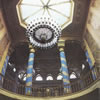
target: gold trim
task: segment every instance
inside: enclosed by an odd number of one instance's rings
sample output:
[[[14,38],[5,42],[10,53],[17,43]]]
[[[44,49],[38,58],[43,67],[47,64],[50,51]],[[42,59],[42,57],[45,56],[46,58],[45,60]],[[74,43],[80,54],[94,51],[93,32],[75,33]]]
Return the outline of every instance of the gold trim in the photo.
[[[39,5],[30,4],[26,3],[28,4],[24,3],[22,3],[18,5],[22,5],[31,6],[41,7],[43,6]]]
[[[45,5],[43,1],[44,0],[40,0],[44,7],[44,5]]]
[[[63,82],[65,82],[69,84],[70,83],[69,80],[63,79]]]
[[[63,74],[69,77],[68,73],[64,71],[62,71],[62,75]]]
[[[32,82],[28,82],[27,81],[26,86],[31,86],[32,84]]]
[[[27,78],[32,77],[32,74],[27,74]]]
[[[70,1],[65,1],[64,2],[54,3],[56,4],[51,4],[48,6],[53,6],[63,4],[72,2]]]
[[[48,1],[46,5],[48,5],[50,1],[51,0],[48,0]]]
[[[29,48],[32,48],[32,46],[33,45],[29,44]]]
[[[40,8],[40,9],[36,11],[29,16],[28,16],[22,20],[24,20],[24,21],[30,17],[36,14],[42,10],[44,9],[42,8]]]
[[[30,51],[32,53],[36,52],[35,51],[35,49],[31,48]]]
[[[65,45],[65,40],[61,39],[58,41],[58,47],[64,47]]]
[[[63,64],[61,64],[61,66],[67,68],[67,65]]]
[[[20,25],[25,28],[26,28],[26,26],[23,22],[21,15],[20,6],[19,5],[21,4],[22,0],[19,0],[18,4],[16,6],[17,13]]]
[[[61,57],[60,59],[66,62],[66,59]]]
[[[49,7],[48,9],[49,9],[65,17],[69,19],[69,17],[62,13],[54,9]]]
[[[74,1],[73,0],[69,1],[71,2],[71,11],[70,16],[71,14],[70,20],[67,22],[66,22],[61,26],[62,30],[70,24],[71,24],[73,20],[74,10]]]
[[[29,61],[28,62],[35,60],[33,58],[29,58]]]
[[[63,43],[58,43],[58,47],[62,46],[63,47],[66,45]]]
[[[47,9],[48,14],[51,18],[51,15],[49,11],[49,9]]]
[[[11,42],[9,42],[5,50],[1,60],[0,63],[0,74],[2,71],[2,69],[7,55],[9,49],[10,43]]]
[[[30,66],[29,65],[27,69],[30,69],[34,67],[31,65]]]
[[[60,48],[59,51],[64,51],[64,48]]]

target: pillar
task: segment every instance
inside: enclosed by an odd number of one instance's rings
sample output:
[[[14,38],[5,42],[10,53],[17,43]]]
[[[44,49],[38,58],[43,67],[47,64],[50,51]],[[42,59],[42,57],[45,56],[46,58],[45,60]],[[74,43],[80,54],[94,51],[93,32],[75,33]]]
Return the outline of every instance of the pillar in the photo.
[[[89,65],[90,69],[92,72],[93,81],[94,80],[96,80],[96,76],[95,69],[93,69],[94,64],[93,63],[89,55],[88,51],[86,51],[85,54]]]
[[[30,51],[28,63],[27,72],[26,83],[26,87],[25,91],[26,95],[31,95],[32,93],[32,76],[33,72],[34,60],[34,54],[35,50],[33,49],[31,45],[29,46],[30,50]]]
[[[71,92],[71,86],[70,86],[70,78],[69,78],[69,72],[68,71],[67,61],[66,61],[65,52],[64,52],[64,47],[63,46],[64,46],[64,43],[63,42],[62,43],[60,43],[58,45],[59,46],[59,51],[60,51],[61,72],[63,77],[64,93],[70,93]],[[63,46],[62,45],[63,45]]]
[[[92,73],[93,80],[97,79],[96,78],[96,74],[95,69],[93,69],[95,62],[95,60],[91,50],[86,40],[84,38],[84,44],[83,45],[85,49],[85,53],[87,60],[87,61],[89,65],[89,67]]]
[[[2,57],[2,59],[0,63],[0,72],[4,77],[5,75],[6,71],[9,59],[9,50],[10,44],[9,42],[6,48]],[[1,81],[0,83],[2,86],[3,82],[3,77],[1,75],[0,77],[0,81]]]

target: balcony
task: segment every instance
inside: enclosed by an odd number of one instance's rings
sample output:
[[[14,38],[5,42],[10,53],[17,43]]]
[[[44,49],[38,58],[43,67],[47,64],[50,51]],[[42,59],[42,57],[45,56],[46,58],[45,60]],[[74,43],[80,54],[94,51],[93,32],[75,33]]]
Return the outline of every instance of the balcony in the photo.
[[[13,81],[15,80],[10,80],[6,79],[3,75],[0,74],[0,91],[4,91],[8,92],[8,94],[13,94],[19,96],[16,98],[20,98],[20,96],[24,96],[24,98],[28,98],[26,97],[28,96],[33,98],[34,97],[43,97],[41,98],[46,97],[65,97],[70,96],[81,93],[81,92],[85,91],[90,92],[86,90],[90,89],[89,88],[93,87],[94,90],[96,87],[96,82],[97,84],[100,80],[100,75],[99,68],[95,67],[92,69],[87,73],[86,74],[81,80],[79,79],[76,81],[68,85],[67,86],[71,87],[71,91],[70,92],[66,92],[65,94],[64,90],[64,86],[63,85],[55,86],[53,85],[49,87],[44,83],[42,83],[43,85],[28,87],[27,87],[24,85],[18,84]],[[31,88],[32,91],[30,95],[26,95],[25,92],[25,88]],[[92,76],[92,72],[94,71],[95,73],[96,79],[94,80]],[[6,95],[6,94],[2,93],[2,94]],[[68,88],[67,91],[69,91]],[[94,87],[92,86],[95,85]],[[24,99],[26,100],[28,99]],[[91,90],[92,92],[92,89]],[[8,96],[10,95],[7,95]]]

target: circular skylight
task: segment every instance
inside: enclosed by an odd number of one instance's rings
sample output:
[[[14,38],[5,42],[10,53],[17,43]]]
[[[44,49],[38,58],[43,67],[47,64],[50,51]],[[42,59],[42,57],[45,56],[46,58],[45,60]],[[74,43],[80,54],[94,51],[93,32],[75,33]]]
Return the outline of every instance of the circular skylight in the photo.
[[[73,14],[74,8],[74,4],[73,0],[20,0],[18,4],[17,5],[17,11],[20,24],[22,26],[25,28],[26,28],[27,24],[28,24],[34,19],[40,16],[44,16],[53,18],[61,27],[63,29],[69,25],[71,22],[72,24]]]

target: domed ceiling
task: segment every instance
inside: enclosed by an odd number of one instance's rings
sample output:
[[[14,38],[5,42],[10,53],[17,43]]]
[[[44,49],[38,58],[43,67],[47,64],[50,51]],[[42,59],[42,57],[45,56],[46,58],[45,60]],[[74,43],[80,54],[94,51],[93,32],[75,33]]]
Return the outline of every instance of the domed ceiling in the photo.
[[[41,16],[50,17],[54,19],[62,28],[63,29],[71,23],[73,18],[74,4],[73,0],[35,0],[37,1],[33,0],[20,0],[17,5],[16,8],[17,6],[17,11],[20,24],[24,27],[26,28],[27,24],[34,19],[35,19]]]
[[[62,38],[67,39],[72,39],[72,38],[77,40],[77,39],[81,40],[82,34],[84,30],[85,25],[88,12],[89,4],[90,4],[90,0],[20,0],[1,0],[0,7],[2,10],[3,14],[7,27],[9,34],[10,35],[13,42],[13,44],[15,44],[22,41],[27,41],[27,38],[25,36],[26,29],[23,27],[21,26],[25,26],[30,20],[30,19],[35,17],[41,15],[41,13],[46,16],[50,16],[54,18],[58,21],[59,19],[59,24],[61,25],[63,30],[62,31]],[[21,11],[19,15],[20,17],[21,18],[25,20],[19,21],[18,12]],[[20,9],[21,10],[16,10],[16,6]],[[22,12],[27,12],[27,14],[25,13]],[[64,6],[64,10],[63,8]],[[29,9],[26,9],[27,8]]]
[[[68,39],[69,41],[72,37],[73,39],[71,40],[82,40],[82,36],[84,31],[86,20],[88,13],[88,11],[90,0],[73,0],[74,2],[73,15],[70,23],[67,23],[68,26],[66,28],[66,25],[62,28],[62,38]],[[19,44],[17,45],[20,46],[19,43],[22,42],[27,42],[27,40],[25,36],[26,29],[19,24],[21,24],[19,20],[18,15],[16,8],[16,5],[19,4],[20,0],[5,0],[0,0],[0,7],[2,8],[3,14],[7,27],[9,34],[11,37],[13,45],[15,44]],[[39,75],[39,73],[46,74],[42,76],[44,76],[51,72],[52,72],[52,75],[58,75],[59,69],[60,69],[59,52],[57,47],[56,45],[53,49],[49,49],[45,51],[37,50],[35,54],[35,62],[34,67],[36,71]],[[76,71],[76,72],[80,73],[82,70],[81,65],[84,63],[86,63],[86,60],[84,52],[81,47],[81,45],[76,43],[73,41],[69,42],[69,44],[67,40],[65,47],[65,53],[67,57],[67,60],[70,72]],[[28,44],[25,48],[25,46],[20,48],[21,47],[17,47],[16,46],[15,51],[12,55],[13,55],[11,59],[10,59],[13,64],[14,62],[18,69],[17,68],[18,72],[22,68],[24,67],[26,70],[27,66],[27,62],[29,53]],[[61,15],[61,18],[59,22],[63,22],[62,25],[62,27],[64,23],[66,23],[66,21],[63,21],[63,18],[66,18],[67,21],[67,19],[68,18],[62,15],[63,11],[58,11],[64,8],[58,9],[59,7],[57,8],[51,8],[56,10],[51,10],[50,8],[49,12],[55,13]],[[48,4],[51,2],[51,4],[56,4],[58,7],[59,3],[59,2],[66,1],[71,1],[69,4],[71,5],[72,0],[55,0],[57,2],[53,2],[54,0],[50,0]],[[42,6],[43,14],[48,14],[49,17],[49,14],[47,8],[47,6]],[[47,0],[43,0],[39,3],[44,4],[42,3],[46,3]],[[30,14],[27,16],[23,16],[24,18],[32,14]],[[64,3],[67,7],[67,3],[68,2]],[[67,11],[66,13],[64,13],[67,17]],[[36,2],[39,0],[33,0]],[[25,5],[20,4],[23,6],[21,7],[25,6]],[[27,0],[28,1],[32,1],[32,0]],[[72,12],[70,9],[69,12]],[[27,13],[31,13],[33,12],[29,12]],[[51,15],[55,17],[53,14]],[[26,47],[26,51],[25,53],[25,49]],[[25,23],[28,22],[27,20]],[[23,0],[21,0],[21,1],[25,1]],[[31,6],[33,7],[32,9],[35,7]],[[57,13],[60,12],[62,12],[61,13]],[[41,2],[44,1],[46,2]],[[58,6],[57,4],[58,2]],[[58,18],[60,18],[59,16]],[[23,10],[22,11],[23,13]],[[79,69],[76,69],[77,68]],[[58,73],[55,73],[56,72]]]

